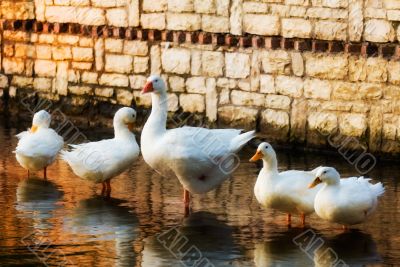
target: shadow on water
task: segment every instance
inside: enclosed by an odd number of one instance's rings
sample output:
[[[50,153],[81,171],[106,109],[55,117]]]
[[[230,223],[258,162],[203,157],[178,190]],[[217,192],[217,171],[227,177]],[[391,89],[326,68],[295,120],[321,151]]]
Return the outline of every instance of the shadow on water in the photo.
[[[293,266],[294,263],[296,267],[297,266],[309,266],[312,264],[312,260],[299,246],[295,244],[294,239],[303,233],[306,229],[296,228],[291,228],[273,233],[268,236],[264,236],[265,241],[260,242],[256,244],[253,253],[255,266],[259,267],[276,266]],[[311,230],[315,231],[314,229]]]
[[[355,230],[338,234],[332,237],[327,237],[321,234],[318,230],[310,228],[302,229],[298,228],[296,229],[290,229],[277,233],[270,237],[265,237],[269,240],[255,244],[254,255],[254,262],[257,267],[278,266],[315,266],[319,267],[336,266],[365,266],[371,264],[381,263],[382,259],[377,250],[377,246],[371,235]]]
[[[228,225],[213,213],[200,211],[202,212],[195,212],[184,218],[181,224],[165,229],[156,235],[146,238],[143,253],[143,259],[142,266],[179,266],[181,259],[188,267],[195,260],[205,263],[209,261],[216,266],[232,266],[236,260],[240,258],[244,249],[237,245],[233,237],[235,232],[235,228]],[[188,253],[189,251],[194,254]]]
[[[68,216],[64,218],[64,229],[68,232],[72,233],[75,237],[72,242],[77,243],[81,240],[82,236],[87,236],[86,240],[90,242],[93,241],[113,241],[115,250],[114,263],[117,266],[133,266],[136,261],[136,254],[132,248],[133,242],[137,237],[137,232],[138,220],[135,214],[128,208],[122,205],[127,202],[114,198],[106,198],[99,196],[94,196],[88,199],[81,200]]]
[[[323,248],[330,248],[349,266],[382,265],[397,266],[400,255],[400,240],[398,233],[400,218],[400,198],[398,186],[400,167],[396,162],[380,162],[371,174],[374,183],[382,181],[386,188],[386,193],[380,200],[376,213],[366,223],[354,227],[361,230],[346,233],[338,232],[337,225],[323,221],[315,214],[306,219],[316,235],[324,240],[324,247],[308,255],[292,240],[306,229],[288,228],[284,225],[285,214],[260,207],[253,195],[254,185],[260,166],[248,163],[248,159],[254,152],[254,148],[247,147],[241,153],[242,163],[230,179],[208,194],[193,196],[193,213],[183,218],[182,189],[177,179],[167,179],[155,174],[141,158],[132,165],[131,169],[113,180],[113,198],[107,199],[93,195],[98,186],[76,177],[62,160],[57,160],[49,169],[49,181],[34,177],[26,180],[26,171],[19,166],[12,153],[17,141],[14,135],[22,129],[5,129],[0,126],[0,143],[5,147],[0,152],[0,207],[3,217],[0,221],[0,266],[18,265],[27,266],[40,266],[45,259],[48,266],[61,266],[63,262],[71,262],[81,266],[184,266],[179,262],[183,255],[176,255],[176,248],[171,249],[160,242],[159,237],[172,229],[187,241],[186,247],[196,246],[200,254],[192,254],[183,259],[190,260],[199,255],[218,266],[330,266],[335,257]],[[346,177],[358,175],[357,171],[339,155],[329,156],[317,153],[296,153],[284,149],[277,151],[280,170],[295,169],[308,170],[320,165],[333,165]],[[37,246],[38,237],[40,249],[53,256],[49,259],[38,258],[28,249],[28,245]],[[93,133],[93,141],[104,137]],[[297,226],[298,219],[296,215],[294,225]],[[40,246],[41,239],[46,242]]]
[[[43,180],[42,178],[32,177],[31,178],[20,181],[17,187],[16,196],[16,210],[20,212],[19,216],[26,218],[30,218],[34,220],[36,225],[35,229],[46,229],[51,227],[51,223],[47,220],[53,217],[52,212],[60,207],[59,201],[61,200],[64,194],[60,187],[56,184],[48,180]]]
[[[362,232],[357,230],[352,230],[352,231],[339,234],[331,238],[324,238],[325,242],[323,246],[315,251],[314,258],[315,266],[333,266],[335,265],[346,264],[350,266],[363,266],[375,263],[382,263],[382,259],[379,253],[378,253],[376,244],[371,235]]]

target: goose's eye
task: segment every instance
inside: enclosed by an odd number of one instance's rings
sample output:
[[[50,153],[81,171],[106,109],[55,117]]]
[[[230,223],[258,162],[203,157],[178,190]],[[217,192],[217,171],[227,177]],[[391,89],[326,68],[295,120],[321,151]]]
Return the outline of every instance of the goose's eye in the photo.
[[[327,172],[328,171],[324,171],[323,174],[326,174]]]
[[[268,146],[266,146],[265,149],[268,149]]]

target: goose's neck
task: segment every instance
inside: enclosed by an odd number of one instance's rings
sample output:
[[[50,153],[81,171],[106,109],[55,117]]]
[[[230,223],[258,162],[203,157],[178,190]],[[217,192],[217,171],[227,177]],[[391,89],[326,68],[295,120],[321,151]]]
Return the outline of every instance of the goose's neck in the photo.
[[[114,120],[114,133],[115,139],[130,139],[135,138],[133,133],[128,129],[126,125],[121,122],[115,122]]]
[[[167,94],[165,93],[155,94],[157,93],[153,93],[151,94],[152,100],[152,108],[150,116],[145,126],[149,127],[153,131],[157,131],[155,132],[161,133],[166,131],[166,124],[168,112],[168,103]]]
[[[275,158],[270,158],[268,159],[263,159],[263,168],[267,171],[272,174],[278,174],[278,167],[277,159]]]

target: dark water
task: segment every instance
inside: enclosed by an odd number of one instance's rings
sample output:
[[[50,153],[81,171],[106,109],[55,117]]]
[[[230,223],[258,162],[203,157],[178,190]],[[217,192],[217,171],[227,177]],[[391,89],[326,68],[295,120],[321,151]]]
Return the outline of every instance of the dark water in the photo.
[[[153,172],[141,159],[128,171],[112,181],[113,188],[112,197],[109,201],[98,196],[99,187],[76,177],[62,161],[58,161],[48,169],[48,182],[41,180],[42,173],[37,173],[35,178],[26,179],[26,172],[17,163],[12,152],[16,145],[15,134],[22,129],[11,129],[0,126],[0,234],[0,266],[146,266],[244,266],[329,266],[342,263],[352,266],[397,266],[400,261],[400,246],[399,225],[400,196],[398,186],[400,166],[398,162],[383,162],[378,164],[371,174],[374,181],[383,181],[387,193],[381,198],[377,212],[369,221],[351,232],[343,233],[339,225],[326,223],[313,214],[308,220],[308,227],[304,229],[298,228],[299,218],[294,216],[292,228],[285,227],[285,214],[260,208],[253,195],[253,189],[259,166],[247,162],[254,149],[247,147],[241,154],[242,163],[231,179],[215,190],[203,196],[195,195],[192,202],[193,212],[187,217],[183,216],[182,190],[178,180],[163,178]],[[344,176],[357,175],[355,168],[338,155],[323,156],[313,153],[296,153],[278,150],[280,169],[310,169],[320,165],[334,165]],[[95,134],[92,139],[100,139]]]

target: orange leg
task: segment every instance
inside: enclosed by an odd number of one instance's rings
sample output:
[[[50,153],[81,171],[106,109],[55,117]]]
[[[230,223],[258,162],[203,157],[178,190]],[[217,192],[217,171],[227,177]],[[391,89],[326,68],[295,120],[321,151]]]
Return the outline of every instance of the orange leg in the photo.
[[[110,180],[108,180],[105,182],[106,186],[106,196],[109,197],[110,197],[111,191],[111,187]]]
[[[301,220],[302,226],[304,229],[305,225],[305,214],[303,213],[301,213]]]
[[[106,186],[105,182],[102,182],[102,189],[101,193],[102,197],[104,194],[105,196]]]
[[[190,206],[190,192],[184,188],[183,200],[185,208],[185,212],[189,210]]]
[[[47,180],[47,167],[45,167],[44,170],[44,179]]]
[[[291,224],[291,215],[289,212],[287,215],[287,225],[290,226]]]

